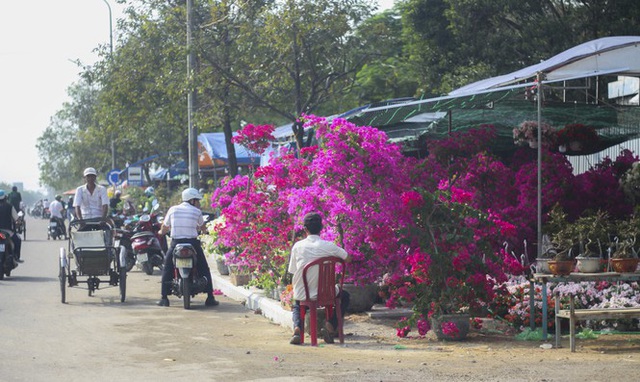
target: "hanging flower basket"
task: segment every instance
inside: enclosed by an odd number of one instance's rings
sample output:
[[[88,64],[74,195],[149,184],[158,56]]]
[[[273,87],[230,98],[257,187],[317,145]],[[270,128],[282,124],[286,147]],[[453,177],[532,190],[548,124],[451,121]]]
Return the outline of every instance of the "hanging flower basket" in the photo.
[[[567,124],[566,126],[557,132],[557,140],[558,144],[567,146],[572,151],[580,151],[587,147],[593,146],[599,139],[596,129],[593,127],[580,124]]]
[[[514,143],[517,145],[528,145],[532,148],[537,148],[538,142],[538,123],[535,121],[524,121],[517,127],[513,129],[513,133]],[[542,123],[542,145],[549,144],[555,141],[555,131],[547,123]]]

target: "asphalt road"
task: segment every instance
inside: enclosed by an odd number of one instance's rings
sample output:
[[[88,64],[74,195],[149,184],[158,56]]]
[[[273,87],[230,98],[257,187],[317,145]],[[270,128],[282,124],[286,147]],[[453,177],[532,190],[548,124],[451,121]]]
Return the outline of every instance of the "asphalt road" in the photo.
[[[28,217],[27,223],[27,240],[23,242],[22,258],[26,261],[0,283],[0,381],[111,381],[115,380],[138,381],[287,381],[364,380],[359,375],[360,365],[372,368],[371,373],[383,368],[382,375],[389,375],[385,365],[367,365],[373,348],[362,352],[337,345],[315,348],[309,346],[297,347],[288,344],[290,331],[247,309],[239,302],[220,296],[221,305],[212,309],[204,307],[204,295],[195,296],[190,311],[182,309],[181,299],[170,298],[172,305],[169,309],[156,306],[160,289],[160,275],[158,271],[149,276],[136,269],[128,273],[126,302],[120,303],[118,287],[100,288],[91,298],[83,286],[66,288],[66,304],[61,304],[58,274],[58,255],[61,247],[67,247],[68,241],[46,240],[47,221]],[[353,356],[331,350],[355,352]],[[422,380],[415,375],[407,380]],[[389,379],[371,376],[376,380]]]

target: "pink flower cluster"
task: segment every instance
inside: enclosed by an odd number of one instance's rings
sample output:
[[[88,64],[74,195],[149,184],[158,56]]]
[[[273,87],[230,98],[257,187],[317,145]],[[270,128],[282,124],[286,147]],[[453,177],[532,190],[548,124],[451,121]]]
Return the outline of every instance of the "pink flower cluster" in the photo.
[[[269,146],[275,139],[273,136],[274,126],[272,125],[258,125],[248,124],[238,131],[237,135],[232,138],[232,142],[239,144],[245,147],[249,150],[255,153],[260,154],[264,153]]]

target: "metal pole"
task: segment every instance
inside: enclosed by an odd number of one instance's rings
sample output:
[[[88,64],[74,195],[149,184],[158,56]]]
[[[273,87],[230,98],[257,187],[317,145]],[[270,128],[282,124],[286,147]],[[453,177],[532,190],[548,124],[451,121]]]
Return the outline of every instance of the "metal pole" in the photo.
[[[187,48],[188,52],[187,59],[187,84],[188,88],[187,101],[188,117],[189,169],[189,186],[191,187],[198,188],[198,168],[197,145],[197,130],[194,125],[192,117],[193,109],[193,99],[194,95],[193,90],[193,82],[192,80],[194,59],[192,49],[192,14],[193,0],[187,0]]]
[[[542,82],[543,76],[540,71],[537,75],[537,119],[538,127],[537,131],[538,135],[537,140],[538,140],[537,157],[537,257],[542,258],[542,194],[541,190],[542,184],[542,119],[541,114],[543,90],[542,87]]]
[[[112,15],[112,11],[110,5],[107,0],[103,0],[103,2],[107,5],[109,13],[109,26],[110,48],[110,55],[109,59],[112,60],[113,56],[113,40]],[[116,158],[115,148],[115,144],[113,136],[113,131],[111,134],[111,142],[112,164],[112,169],[116,169],[115,156]]]

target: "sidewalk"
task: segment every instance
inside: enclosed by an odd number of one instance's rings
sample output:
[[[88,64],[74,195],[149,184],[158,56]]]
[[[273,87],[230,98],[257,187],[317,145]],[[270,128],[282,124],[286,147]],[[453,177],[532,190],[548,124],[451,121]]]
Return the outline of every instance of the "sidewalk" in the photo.
[[[255,311],[259,310],[263,316],[280,325],[287,328],[292,328],[292,312],[284,309],[279,302],[265,296],[262,290],[254,287],[242,286],[236,286],[231,283],[229,276],[224,276],[219,274],[216,268],[211,268],[212,281],[214,289],[218,289],[226,296],[237,301],[244,301],[246,308]],[[372,309],[365,314],[371,319],[399,319],[411,314],[410,309],[396,309],[390,310],[382,305],[375,305]]]

